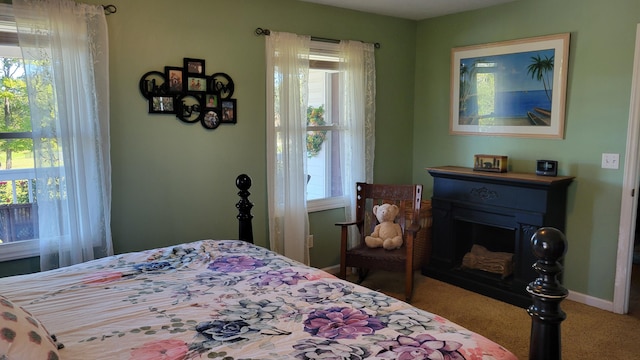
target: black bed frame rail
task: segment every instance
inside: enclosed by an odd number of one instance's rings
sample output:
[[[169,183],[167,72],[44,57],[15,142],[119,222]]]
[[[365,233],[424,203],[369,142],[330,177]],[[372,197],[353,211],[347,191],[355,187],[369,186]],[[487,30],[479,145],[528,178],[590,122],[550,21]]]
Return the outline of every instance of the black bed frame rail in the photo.
[[[559,261],[566,252],[567,244],[565,236],[560,230],[552,227],[542,227],[531,237],[531,244],[534,256],[538,259],[533,267],[540,276],[527,286],[527,292],[532,295],[533,304],[526,310],[532,319],[532,323],[529,354],[529,360],[561,360],[561,336],[560,325],[562,321],[566,319],[566,315],[560,308],[560,302],[568,296],[568,291],[559,283],[558,278],[563,268]]]
[[[239,221],[239,239],[253,244],[252,217],[251,210],[253,205],[248,198],[250,194],[249,189],[252,183],[250,177],[245,174],[241,174],[236,179],[236,185],[239,190],[238,194],[241,199],[236,205],[236,207],[239,211],[237,218]]]

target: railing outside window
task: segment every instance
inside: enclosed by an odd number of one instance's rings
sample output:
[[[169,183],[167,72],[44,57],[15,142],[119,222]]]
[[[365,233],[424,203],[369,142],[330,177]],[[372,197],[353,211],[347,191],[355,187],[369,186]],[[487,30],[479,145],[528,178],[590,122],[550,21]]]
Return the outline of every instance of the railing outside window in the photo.
[[[35,174],[34,169],[10,169],[8,170],[0,170],[0,191],[4,192],[0,206],[0,243],[7,243],[38,238],[38,228],[37,205],[34,201],[35,198],[34,193]]]

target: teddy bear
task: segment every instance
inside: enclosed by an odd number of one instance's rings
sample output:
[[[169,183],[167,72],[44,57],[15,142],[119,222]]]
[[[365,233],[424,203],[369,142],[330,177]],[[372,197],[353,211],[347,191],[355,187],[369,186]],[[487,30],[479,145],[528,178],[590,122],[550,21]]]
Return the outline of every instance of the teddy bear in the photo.
[[[365,237],[365,242],[368,247],[373,248],[382,247],[387,250],[391,250],[401,247],[403,243],[402,232],[400,225],[394,222],[396,217],[400,210],[398,206],[391,204],[383,204],[373,206],[373,212],[377,219],[379,224],[376,225],[371,235]]]

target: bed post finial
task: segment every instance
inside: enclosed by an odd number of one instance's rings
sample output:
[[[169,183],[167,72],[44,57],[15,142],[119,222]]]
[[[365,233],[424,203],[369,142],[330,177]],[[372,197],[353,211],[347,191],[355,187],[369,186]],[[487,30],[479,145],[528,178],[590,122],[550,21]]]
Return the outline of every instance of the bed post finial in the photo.
[[[567,243],[565,236],[560,230],[552,227],[542,227],[535,232],[531,239],[531,245],[534,256],[538,259],[532,267],[539,273],[539,277],[527,286],[527,292],[532,295],[533,303],[527,310],[532,319],[532,323],[529,356],[529,360],[561,360],[561,338],[560,323],[566,319],[566,315],[560,308],[560,302],[569,295],[567,289],[562,286],[558,280],[563,268],[559,261],[566,253]]]
[[[236,208],[240,211],[236,218],[239,220],[239,239],[253,244],[252,220],[251,209],[254,205],[247,199],[250,194],[248,190],[251,186],[251,178],[245,174],[241,174],[236,179],[236,187],[241,190],[237,193],[242,199],[236,204]]]

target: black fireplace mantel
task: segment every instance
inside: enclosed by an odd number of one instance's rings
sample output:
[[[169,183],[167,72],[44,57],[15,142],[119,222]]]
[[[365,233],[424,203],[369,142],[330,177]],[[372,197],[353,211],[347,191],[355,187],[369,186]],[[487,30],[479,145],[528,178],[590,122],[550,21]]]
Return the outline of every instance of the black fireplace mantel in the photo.
[[[529,173],[500,173],[476,171],[470,168],[450,166],[427,168],[434,180],[432,202],[433,220],[432,253],[430,261],[423,267],[423,274],[521,307],[528,307],[531,302],[530,296],[526,291],[526,286],[538,276],[532,268],[536,260],[531,248],[530,239],[539,228],[549,226],[565,232],[567,189],[574,177],[568,176],[547,177]],[[466,269],[461,266],[463,258],[473,244],[469,238],[483,238],[483,245],[494,247],[493,251],[513,252],[513,273],[506,277],[478,270]],[[506,247],[507,251],[498,248]]]

